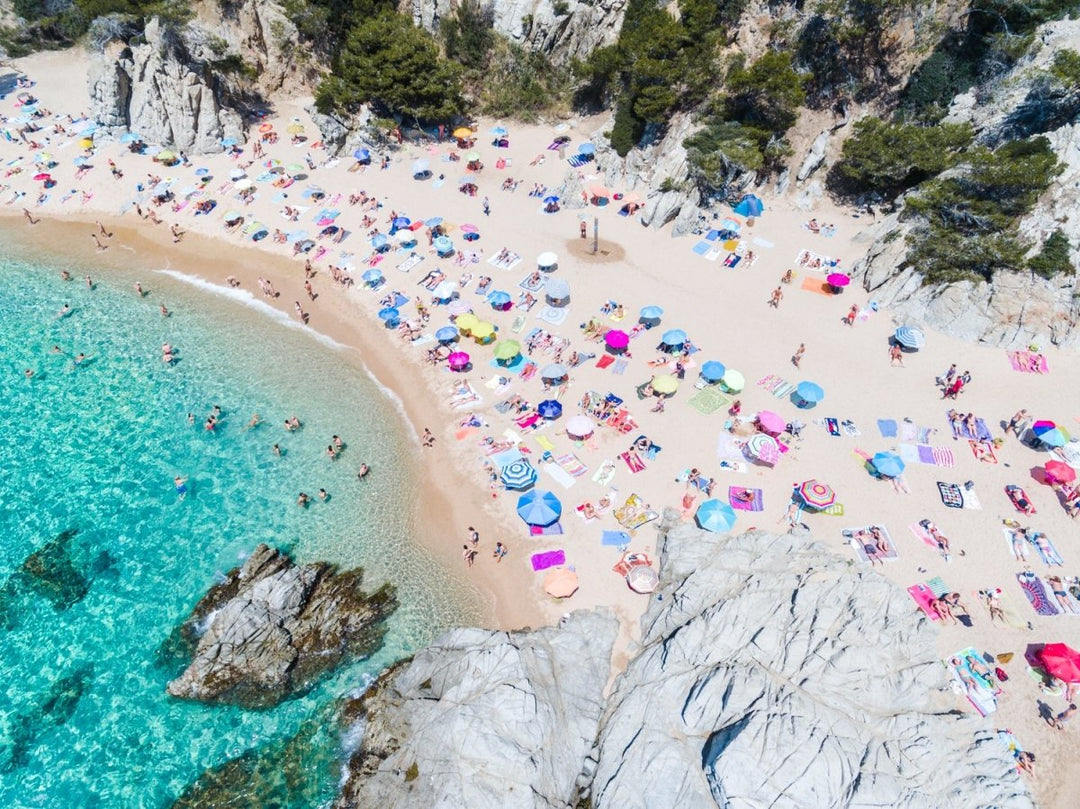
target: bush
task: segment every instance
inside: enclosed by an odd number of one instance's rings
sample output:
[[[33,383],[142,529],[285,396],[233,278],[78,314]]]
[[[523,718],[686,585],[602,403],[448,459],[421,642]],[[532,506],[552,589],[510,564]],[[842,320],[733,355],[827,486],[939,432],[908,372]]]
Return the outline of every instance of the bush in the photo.
[[[1080,53],[1074,50],[1065,49],[1055,53],[1050,69],[1052,75],[1069,90],[1076,90],[1080,85]]]
[[[875,193],[890,199],[924,181],[934,177],[955,164],[972,141],[973,133],[969,124],[926,126],[914,124],[891,124],[868,116],[856,123],[853,136],[846,140],[839,159],[830,170],[827,181],[831,191],[840,195],[852,197],[867,193]]]
[[[482,69],[470,74],[468,82],[475,84],[481,112],[492,117],[508,117],[528,122],[535,122],[542,113],[566,109],[569,92],[569,77],[566,70],[553,66],[542,53],[527,50],[502,38],[497,38]]]
[[[610,142],[614,150],[621,156],[625,156],[640,140],[644,132],[644,124],[635,117],[625,102],[621,102],[617,105],[610,137]]]
[[[791,54],[786,52],[770,51],[763,55],[748,69],[738,65],[730,72],[727,80],[728,102],[728,118],[782,135],[797,121],[798,110],[806,100],[805,86],[808,76],[795,71]]]
[[[1028,268],[1035,274],[1045,278],[1049,278],[1061,274],[1072,275],[1076,274],[1076,268],[1070,258],[1070,248],[1068,240],[1063,231],[1059,227],[1048,237],[1040,251],[1028,261]]]
[[[495,41],[493,26],[493,11],[491,6],[482,8],[478,0],[465,0],[456,7],[452,15],[440,23],[439,32],[443,40],[447,58],[458,61],[467,68],[479,68],[483,66]]]

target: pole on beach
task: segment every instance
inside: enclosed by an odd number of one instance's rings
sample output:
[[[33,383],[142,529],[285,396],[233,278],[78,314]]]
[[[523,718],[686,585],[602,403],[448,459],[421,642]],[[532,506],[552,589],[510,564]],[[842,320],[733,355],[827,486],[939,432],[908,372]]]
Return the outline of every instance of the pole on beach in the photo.
[[[594,234],[592,250],[592,254],[596,254],[598,251],[598,217],[594,216],[594,220],[593,227]]]

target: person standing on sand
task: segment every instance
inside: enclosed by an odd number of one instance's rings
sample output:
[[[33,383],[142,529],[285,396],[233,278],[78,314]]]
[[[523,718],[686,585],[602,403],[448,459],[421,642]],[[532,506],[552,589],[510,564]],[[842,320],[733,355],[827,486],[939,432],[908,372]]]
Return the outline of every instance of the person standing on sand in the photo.
[[[95,221],[95,224],[98,226],[100,235],[106,238],[110,238],[114,235],[110,232],[108,232],[101,221]]]
[[[468,526],[468,540],[475,548],[479,543],[480,537],[478,533],[473,526]]]
[[[898,343],[889,347],[890,365],[903,367],[903,359],[902,350]]]
[[[580,239],[587,239],[587,225],[585,221],[581,219],[579,227]]]
[[[483,200],[482,205],[483,212],[485,216],[490,216],[490,205],[489,200],[486,195]]]
[[[769,303],[773,308],[778,308],[783,298],[783,293],[782,288],[778,286],[777,288],[773,290]]]
[[[24,208],[23,210],[24,216],[30,225],[35,225],[41,220],[35,219],[31,213],[28,209]]]
[[[467,545],[463,545],[463,553],[462,555],[467,567],[472,567],[478,552]]]
[[[1060,730],[1064,730],[1067,722],[1074,716],[1077,711],[1077,707],[1075,703],[1070,703],[1066,709],[1058,714],[1050,723],[1053,728]]]
[[[173,243],[179,243],[184,235],[184,231],[180,229],[179,224],[174,224],[169,228],[173,238]]]
[[[492,555],[496,560],[497,563],[502,561],[502,559],[508,554],[508,550],[502,542],[497,542]],[[1072,706],[1074,710],[1076,706]]]
[[[798,369],[800,365],[802,357],[805,351],[805,345],[801,342],[798,348],[797,348],[792,357],[792,364]]]
[[[1024,426],[1028,419],[1028,411],[1022,408],[1015,413],[1009,421],[1005,430],[1005,434],[1012,433],[1019,438],[1022,432]]]
[[[426,426],[423,431],[422,440],[422,445],[427,448],[432,447],[437,439]]]

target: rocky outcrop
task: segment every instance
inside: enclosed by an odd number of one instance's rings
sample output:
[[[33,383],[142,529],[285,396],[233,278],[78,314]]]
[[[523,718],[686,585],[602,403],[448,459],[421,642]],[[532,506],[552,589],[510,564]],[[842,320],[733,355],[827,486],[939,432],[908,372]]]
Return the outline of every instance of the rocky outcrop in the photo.
[[[241,117],[236,111],[224,105],[221,81],[207,62],[195,57],[182,36],[154,18],[146,25],[140,45],[114,39],[105,44],[102,51],[91,59],[88,75],[91,115],[100,124],[99,133],[120,134],[128,130],[136,132],[147,142],[191,153],[211,153],[223,151],[222,138],[244,139]]]
[[[283,88],[289,89],[315,77],[320,66],[309,48],[302,47],[296,26],[276,0],[216,0],[198,6],[196,23],[185,27],[185,39],[196,57],[212,63],[244,65],[243,84],[266,96]],[[229,84],[229,74],[223,76]]]
[[[617,39],[628,0],[501,0],[482,6],[490,8],[494,30],[528,49],[546,54],[557,64],[569,63],[570,59],[585,59],[597,48],[611,44]],[[451,15],[457,3],[453,0],[411,0],[410,6],[415,23],[435,33],[441,21]]]
[[[230,572],[224,581],[211,589],[179,630],[190,651],[191,663],[181,675],[169,683],[166,691],[174,697],[205,702],[235,704],[251,708],[268,707],[310,687],[318,678],[346,661],[377,650],[385,633],[385,621],[397,606],[393,588],[386,584],[369,596],[361,590],[363,571],[359,569],[341,572],[324,562],[298,566],[279,552],[260,544],[242,566]]]
[[[896,809],[977,805],[1029,809],[1033,806],[1005,749],[973,719],[950,713],[951,699],[942,694],[944,676],[927,623],[898,587],[872,572],[860,570],[805,538],[753,532],[730,538],[681,525],[661,534],[662,599],[653,600],[644,618],[641,648],[617,682],[600,733],[591,804],[597,809],[701,807],[846,807],[887,806]],[[677,516],[668,514],[667,525],[678,525]]]
[[[348,765],[349,774],[336,807],[379,807],[383,809],[466,807],[475,809],[529,809],[533,807],[562,807],[575,804],[603,705],[602,691],[609,677],[610,654],[618,622],[607,612],[578,612],[558,627],[511,633],[466,629],[447,632],[410,662],[386,674],[348,713],[365,724],[364,740]]]
[[[642,620],[641,644],[602,707],[600,701],[614,629],[610,618],[598,613],[575,613],[558,628],[511,634],[464,630],[448,633],[414,659],[385,674],[347,716],[365,730],[337,807],[496,807],[632,809],[888,806],[898,808],[993,806],[1003,809],[1034,809],[1009,754],[975,718],[958,713],[935,652],[934,632],[898,586],[825,550],[806,536],[749,533],[733,537],[698,531],[669,510],[660,529],[661,586]]]

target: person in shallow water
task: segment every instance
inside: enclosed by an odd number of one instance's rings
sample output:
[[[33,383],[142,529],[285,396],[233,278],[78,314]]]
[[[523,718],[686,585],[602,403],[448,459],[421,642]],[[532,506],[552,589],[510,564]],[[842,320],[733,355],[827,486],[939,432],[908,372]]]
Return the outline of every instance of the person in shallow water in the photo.
[[[188,488],[186,485],[187,478],[178,475],[174,477],[174,482],[175,490],[180,499],[184,499],[184,498],[188,492]]]

